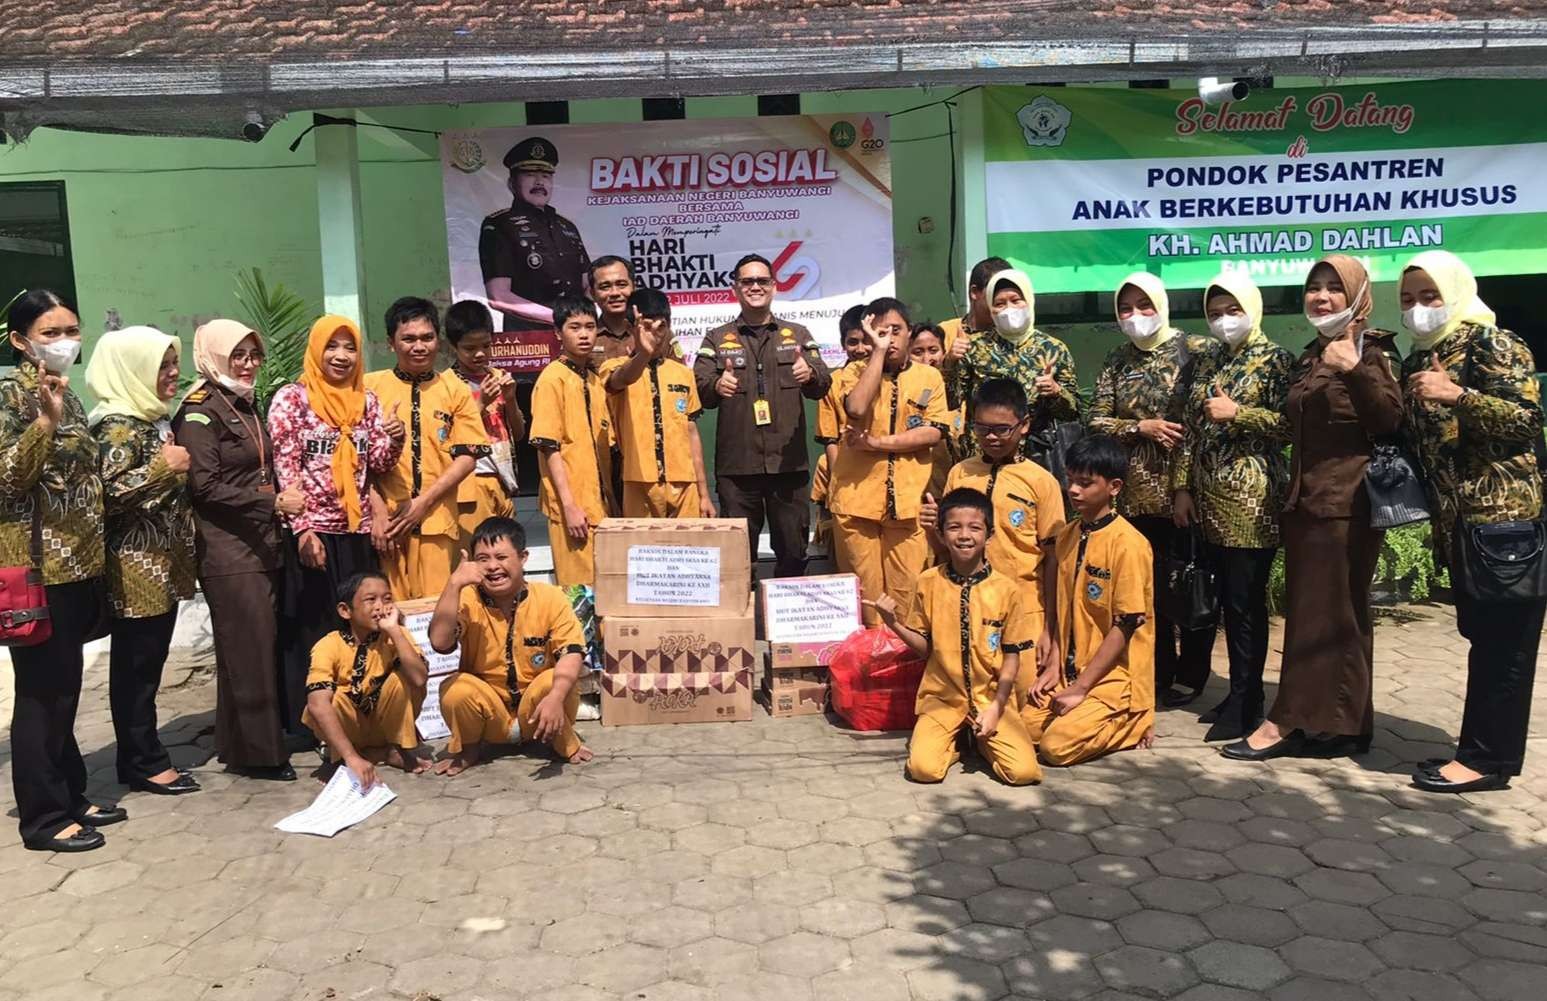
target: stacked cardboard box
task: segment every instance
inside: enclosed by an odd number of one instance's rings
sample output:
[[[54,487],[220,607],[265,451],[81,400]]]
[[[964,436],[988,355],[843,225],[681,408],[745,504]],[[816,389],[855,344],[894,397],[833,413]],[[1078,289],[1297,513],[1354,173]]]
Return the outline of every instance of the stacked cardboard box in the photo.
[[[763,619],[769,649],[763,677],[762,698],[775,718],[820,714],[826,711],[828,696],[827,666],[840,643],[861,626],[859,582],[853,574],[831,575],[770,580],[761,583]]]
[[[607,519],[596,530],[596,611],[602,617],[603,672],[600,678],[603,726],[750,720],[756,639],[755,606],[750,589],[751,571],[746,521],[733,519]]]

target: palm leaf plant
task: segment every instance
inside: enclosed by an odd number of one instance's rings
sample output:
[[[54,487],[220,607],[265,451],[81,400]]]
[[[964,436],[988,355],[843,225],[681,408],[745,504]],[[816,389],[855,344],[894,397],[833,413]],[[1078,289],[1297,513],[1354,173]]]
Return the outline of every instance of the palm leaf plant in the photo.
[[[258,376],[256,394],[260,410],[265,410],[270,399],[280,387],[296,380],[301,374],[310,326],[309,319],[313,314],[304,299],[280,283],[269,283],[258,268],[238,272],[236,279],[236,296],[243,312],[242,319],[247,325],[260,332],[265,344],[266,360]]]

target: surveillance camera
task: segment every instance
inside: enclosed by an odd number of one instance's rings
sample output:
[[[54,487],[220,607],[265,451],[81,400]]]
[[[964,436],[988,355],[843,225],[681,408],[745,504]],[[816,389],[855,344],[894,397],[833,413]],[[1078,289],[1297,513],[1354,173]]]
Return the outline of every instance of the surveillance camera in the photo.
[[[1250,91],[1250,85],[1244,81],[1221,81],[1216,77],[1205,77],[1198,80],[1198,92],[1200,99],[1209,105],[1215,105],[1230,101],[1240,101],[1246,98]]]
[[[267,134],[269,127],[260,112],[254,110],[247,113],[245,122],[241,129],[241,137],[246,141],[254,143],[260,142]]]

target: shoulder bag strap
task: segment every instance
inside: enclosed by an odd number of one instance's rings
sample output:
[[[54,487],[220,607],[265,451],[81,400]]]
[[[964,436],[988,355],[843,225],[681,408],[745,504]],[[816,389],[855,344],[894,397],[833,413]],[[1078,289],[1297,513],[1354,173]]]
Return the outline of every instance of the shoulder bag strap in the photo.
[[[33,494],[33,501],[30,531],[30,556],[32,568],[41,576],[43,572],[43,531],[41,507],[44,501],[42,489],[34,489]]]

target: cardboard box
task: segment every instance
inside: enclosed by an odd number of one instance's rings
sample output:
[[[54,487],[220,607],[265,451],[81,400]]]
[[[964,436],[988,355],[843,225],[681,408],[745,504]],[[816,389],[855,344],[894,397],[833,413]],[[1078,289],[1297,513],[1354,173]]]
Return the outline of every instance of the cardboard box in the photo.
[[[840,643],[861,627],[859,579],[851,573],[794,578],[770,579],[759,583],[765,634],[768,641],[772,666],[776,668],[826,666]]]
[[[602,623],[605,669],[599,679],[602,692],[602,723],[607,726],[665,723],[739,721],[750,720],[756,659],[755,607],[750,593],[743,598],[740,614],[734,617],[699,618],[607,616]]]
[[[801,667],[791,668],[773,667],[770,657],[765,664],[762,680],[763,687],[773,689],[804,687],[815,685],[825,685],[829,683],[829,673],[826,667]]]
[[[786,687],[762,688],[761,696],[771,716],[775,718],[785,718],[825,714],[829,696],[829,686],[825,683],[815,684],[797,684]]]
[[[751,568],[746,522],[739,519],[605,519],[595,530],[596,578],[596,611],[602,616],[705,618],[740,616],[750,594]]]

